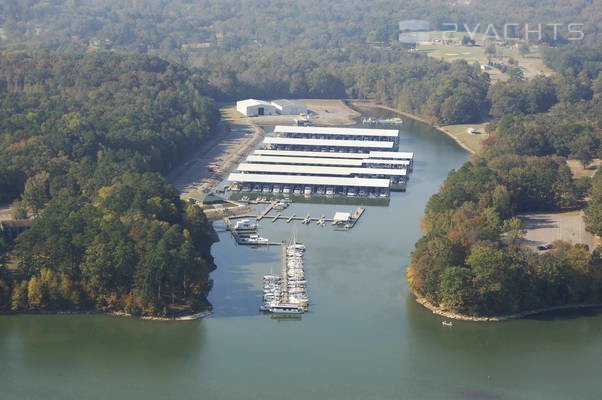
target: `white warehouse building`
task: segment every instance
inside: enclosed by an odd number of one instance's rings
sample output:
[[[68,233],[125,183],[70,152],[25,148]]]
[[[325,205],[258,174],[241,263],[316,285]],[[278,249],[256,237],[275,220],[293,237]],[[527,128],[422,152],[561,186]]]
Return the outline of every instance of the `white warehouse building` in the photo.
[[[274,100],[270,103],[278,110],[279,114],[286,115],[290,115],[307,114],[308,110],[307,106],[300,102],[291,100],[283,99]]]
[[[265,115],[273,115],[277,113],[277,110],[275,106],[267,102],[259,100],[253,99],[248,99],[246,100],[242,100],[237,102],[236,107],[238,112],[247,116],[251,117]]]

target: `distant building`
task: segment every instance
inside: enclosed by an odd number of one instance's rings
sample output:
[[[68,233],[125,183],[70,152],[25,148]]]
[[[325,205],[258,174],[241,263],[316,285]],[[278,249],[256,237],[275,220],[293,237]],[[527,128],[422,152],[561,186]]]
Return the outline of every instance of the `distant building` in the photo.
[[[280,114],[285,115],[290,115],[307,114],[308,110],[307,106],[300,102],[291,100],[283,99],[278,99],[280,100],[275,100],[270,103],[277,109]]]
[[[18,220],[8,220],[0,222],[0,229],[5,235],[9,240],[14,240],[18,235],[31,227],[32,220],[26,219],[20,219]]]
[[[245,115],[250,117],[266,115],[273,115],[277,113],[277,110],[275,106],[267,102],[259,100],[253,99],[248,99],[246,100],[238,101],[236,107],[238,112]]]

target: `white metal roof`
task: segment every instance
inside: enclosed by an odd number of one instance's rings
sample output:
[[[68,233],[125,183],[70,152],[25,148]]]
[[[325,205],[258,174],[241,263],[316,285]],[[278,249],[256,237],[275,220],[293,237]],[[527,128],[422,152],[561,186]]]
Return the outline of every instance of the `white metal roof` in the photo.
[[[383,169],[374,168],[336,167],[278,164],[242,163],[238,166],[237,170],[241,172],[273,172],[287,174],[310,174],[329,175],[350,176],[354,175],[387,176],[406,176],[406,169],[387,168]]]
[[[308,134],[331,135],[362,136],[387,137],[394,138],[399,135],[399,131],[392,129],[378,129],[356,128],[317,127],[309,126],[285,126],[277,125],[274,130],[275,133],[291,133]]]
[[[301,146],[313,146],[336,147],[345,147],[368,148],[393,149],[394,144],[393,142],[385,141],[373,141],[351,140],[342,140],[303,138],[266,137],[264,140],[264,144],[294,145]]]
[[[333,219],[334,222],[339,222],[343,221],[343,222],[347,221],[351,218],[351,214],[347,212],[335,212]]]
[[[360,167],[363,163],[362,159],[329,158],[321,157],[299,157],[277,156],[251,155],[247,157],[247,162],[260,163],[289,164],[325,165],[338,166],[355,166]]]
[[[395,165],[406,166],[410,165],[410,160],[392,159],[387,160],[383,159],[373,159],[365,158],[368,155],[360,153],[364,158],[337,158],[317,157],[279,156],[261,155],[263,154],[256,155],[257,151],[254,154],[247,157],[247,162],[260,163],[289,164],[318,165],[345,166],[354,166],[359,167],[365,164],[388,165]],[[285,153],[296,153],[291,151],[285,151]],[[328,155],[332,153],[320,153]],[[351,154],[357,155],[358,153],[348,153]],[[271,150],[263,150],[268,152]],[[280,151],[274,151],[277,153]]]
[[[400,159],[406,159],[410,160],[414,158],[414,153],[410,152],[389,152],[375,151],[371,151],[369,154],[369,158]]]
[[[285,106],[301,106],[306,108],[308,107],[304,104],[298,101],[286,99],[276,99],[278,100],[273,100],[270,102],[274,105]]]
[[[369,153],[355,153],[337,152],[315,151],[303,151],[259,149],[254,151],[253,155],[278,156],[307,157],[341,158],[360,159],[370,159],[369,162],[380,163],[381,159],[398,160],[409,160],[413,159],[413,153],[409,152],[386,152],[372,151]]]
[[[245,100],[237,101],[236,106],[237,104],[237,107],[241,106],[246,107],[257,106],[261,105],[262,106],[267,106],[274,107],[273,105],[265,101],[254,99],[247,99]]]
[[[364,164],[371,164],[392,165],[396,165],[409,166],[410,164],[410,160],[406,159],[375,159],[367,158],[362,160],[363,165]]]
[[[311,151],[303,151],[281,150],[275,150],[259,149],[255,150],[253,154],[257,155],[280,156],[308,157],[314,157],[337,158],[344,158],[361,159],[365,158],[369,155],[365,153],[355,153],[333,152]]]
[[[390,179],[351,178],[343,177],[326,177],[314,176],[292,175],[280,175],[240,173],[233,173],[228,176],[228,181],[234,182],[245,183],[297,185],[312,185],[335,186],[369,187],[370,188],[389,188],[390,183]]]

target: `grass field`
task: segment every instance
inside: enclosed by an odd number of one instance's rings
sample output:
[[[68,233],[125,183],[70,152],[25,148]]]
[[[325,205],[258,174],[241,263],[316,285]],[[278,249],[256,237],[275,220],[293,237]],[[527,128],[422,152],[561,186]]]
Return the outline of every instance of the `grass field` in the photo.
[[[442,59],[449,62],[462,59],[470,63],[478,62],[482,64],[486,64],[490,57],[484,52],[489,42],[483,40],[483,35],[475,34],[474,38],[476,42],[476,46],[465,46],[461,45],[461,38],[467,34],[463,32],[449,33],[445,36],[449,38],[453,37],[458,42],[453,44],[445,44],[434,41],[442,39],[443,32],[437,31],[429,32],[430,38],[433,41],[431,45],[417,45],[417,51],[438,59]],[[522,69],[526,77],[531,77],[540,73],[549,74],[552,72],[544,66],[539,55],[539,49],[535,46],[531,46],[529,54],[522,55],[516,47],[504,47],[496,46],[497,54],[492,59],[493,61],[507,64],[509,59],[514,58]],[[508,75],[502,73],[498,70],[494,68],[487,71],[491,76],[492,80],[504,80],[508,79]]]
[[[481,124],[464,124],[443,126],[440,128],[448,132],[458,140],[478,154],[483,148],[483,143],[490,135],[485,132],[486,122]],[[468,128],[475,128],[480,134],[468,134]]]

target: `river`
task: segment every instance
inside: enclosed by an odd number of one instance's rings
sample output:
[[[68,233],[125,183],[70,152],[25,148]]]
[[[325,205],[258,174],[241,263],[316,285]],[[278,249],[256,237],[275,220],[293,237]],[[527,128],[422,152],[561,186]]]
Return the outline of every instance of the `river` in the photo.
[[[419,224],[428,197],[437,191],[450,169],[459,167],[470,156],[450,138],[424,125],[404,118],[400,148],[416,153],[415,167],[405,193],[393,193],[389,207],[370,207],[352,231],[338,231],[329,225],[322,227],[264,220],[259,233],[277,241],[289,238],[292,232],[307,246],[305,261],[311,302],[310,311],[299,319],[273,319],[258,312],[262,284],[261,277],[272,269],[280,271],[280,248],[237,247],[228,232],[219,232],[220,241],[211,248],[218,268],[212,275],[215,283],[209,298],[216,310],[209,318],[187,322],[156,322],[97,315],[25,315],[0,317],[0,399],[26,399],[376,399],[597,399],[602,391],[602,315],[594,311],[548,315],[502,323],[456,322],[453,328],[441,326],[441,319],[417,304],[409,294],[404,274],[415,242],[421,235]],[[332,215],[336,211],[353,211],[354,206],[297,204],[286,210],[286,214]]]

